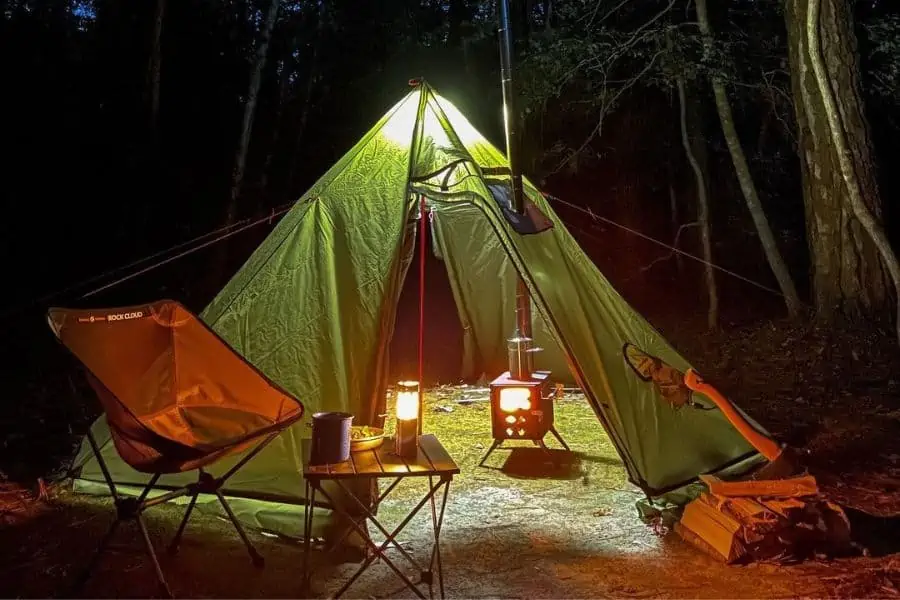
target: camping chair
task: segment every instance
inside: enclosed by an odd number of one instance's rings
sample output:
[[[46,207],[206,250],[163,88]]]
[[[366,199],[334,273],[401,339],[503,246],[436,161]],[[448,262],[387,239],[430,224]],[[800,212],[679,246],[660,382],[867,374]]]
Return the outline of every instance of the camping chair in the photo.
[[[82,587],[119,526],[124,521],[136,522],[164,593],[171,596],[141,515],[149,508],[180,497],[191,498],[169,550],[175,553],[199,494],[215,494],[247,548],[255,566],[263,566],[263,557],[255,550],[222,492],[229,478],[303,414],[303,406],[238,355],[203,322],[177,302],[164,300],[149,304],[118,309],[90,310],[50,309],[48,322],[60,341],[85,365],[90,383],[101,402],[115,449],[128,466],[151,477],[138,497],[124,497],[118,493],[93,432],[86,437],[96,457],[115,504],[117,515],[92,559],[76,583],[76,591]],[[162,475],[187,472],[198,470],[198,481],[186,485],[166,487],[171,491],[149,498],[149,493]],[[225,473],[215,477],[204,469],[216,462],[247,450]]]

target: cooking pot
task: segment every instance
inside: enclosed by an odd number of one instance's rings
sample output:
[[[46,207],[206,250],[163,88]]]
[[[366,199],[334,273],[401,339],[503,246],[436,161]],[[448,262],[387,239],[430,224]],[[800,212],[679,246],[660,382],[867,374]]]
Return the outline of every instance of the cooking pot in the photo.
[[[313,414],[312,433],[312,445],[310,461],[310,465],[317,465],[339,463],[349,459],[351,438],[350,432],[353,415],[343,412],[320,412]]]

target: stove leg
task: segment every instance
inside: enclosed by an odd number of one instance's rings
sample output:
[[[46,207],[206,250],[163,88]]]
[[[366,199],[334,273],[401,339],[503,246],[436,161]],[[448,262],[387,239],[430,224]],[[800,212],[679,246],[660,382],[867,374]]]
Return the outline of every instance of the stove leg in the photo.
[[[491,446],[485,454],[480,461],[478,465],[480,467],[484,466],[485,462],[492,452],[496,449],[502,444],[502,440],[495,439]]]
[[[569,446],[567,444],[563,439],[555,427],[551,426],[549,430],[552,435],[556,438],[566,451],[571,451]]]
[[[535,440],[535,444],[542,449],[544,455],[553,463],[553,456],[543,440],[543,439],[539,440]]]

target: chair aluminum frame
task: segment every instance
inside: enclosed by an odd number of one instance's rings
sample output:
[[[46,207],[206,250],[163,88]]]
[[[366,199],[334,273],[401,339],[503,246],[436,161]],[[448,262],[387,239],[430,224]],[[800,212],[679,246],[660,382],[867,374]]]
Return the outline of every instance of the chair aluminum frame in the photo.
[[[173,597],[162,570],[142,516],[147,509],[189,495],[190,501],[174,537],[168,547],[168,552],[173,555],[177,553],[181,539],[200,493],[212,494],[216,496],[245,545],[254,565],[258,567],[264,567],[264,558],[254,547],[221,490],[228,479],[261,451],[290,425],[303,416],[301,411],[296,417],[282,422],[283,426],[270,433],[238,462],[219,478],[213,476],[200,467],[198,481],[149,499],[149,493],[163,473],[154,473],[138,497],[122,496],[118,492],[93,433],[88,431],[87,438],[112,496],[116,510],[116,517],[103,537],[96,552],[76,580],[70,597],[81,591],[107,548],[121,523],[132,521],[137,523],[145,548],[152,562],[161,591],[169,598]]]
[[[93,432],[89,430],[86,436],[112,496],[117,516],[103,537],[96,552],[74,583],[70,597],[81,591],[122,522],[136,521],[146,550],[152,562],[161,589],[168,598],[173,596],[165,578],[142,516],[147,509],[181,497],[190,497],[190,501],[175,536],[168,548],[170,554],[175,554],[198,497],[202,493],[215,495],[244,543],[255,566],[262,567],[265,561],[254,547],[221,491],[228,479],[251,460],[286,429],[301,419],[305,411],[302,403],[248,362],[244,361],[263,380],[296,403],[299,409],[268,426],[262,427],[226,444],[212,448],[204,454],[194,454],[187,460],[169,462],[170,467],[148,468],[130,465],[151,477],[137,497],[120,495]],[[161,436],[146,427],[104,382],[94,374],[89,365],[84,364],[88,378],[106,411],[108,402],[113,402],[142,427],[155,436]],[[198,470],[198,480],[152,498],[147,497],[162,475],[193,471]],[[228,471],[216,478],[203,468],[239,451],[247,452]],[[211,335],[227,346],[227,342],[198,318],[198,323]],[[59,331],[50,324],[58,340],[77,359],[82,360],[63,340]],[[163,457],[166,451],[157,449]],[[256,446],[250,446],[257,440]],[[94,322],[92,315],[89,322]]]

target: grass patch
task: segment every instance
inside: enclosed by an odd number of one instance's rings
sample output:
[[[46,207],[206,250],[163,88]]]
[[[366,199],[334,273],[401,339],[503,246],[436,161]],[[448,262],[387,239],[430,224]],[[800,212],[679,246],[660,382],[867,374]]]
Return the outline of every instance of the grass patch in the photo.
[[[572,450],[572,454],[557,452],[557,468],[535,465],[535,472],[544,476],[514,476],[507,472],[526,463],[544,461],[542,453],[529,442],[508,441],[490,456],[483,468],[478,463],[492,443],[490,412],[487,389],[470,386],[440,386],[426,391],[423,430],[436,436],[460,467],[461,472],[452,483],[451,494],[456,495],[486,487],[515,488],[526,494],[542,494],[552,491],[565,497],[567,487],[577,486],[582,489],[586,486],[609,490],[635,489],[628,482],[621,460],[593,411],[582,393],[567,393],[555,401],[555,426]],[[422,483],[410,478],[400,484],[389,496],[389,500],[408,500],[421,496]],[[394,397],[388,397],[387,435],[393,435]],[[551,448],[559,448],[558,442],[549,434],[544,441]]]

